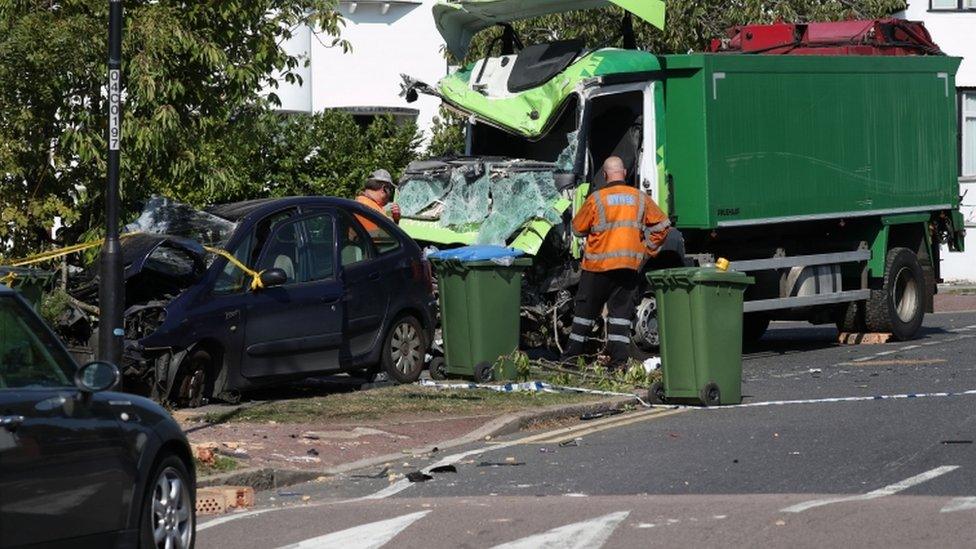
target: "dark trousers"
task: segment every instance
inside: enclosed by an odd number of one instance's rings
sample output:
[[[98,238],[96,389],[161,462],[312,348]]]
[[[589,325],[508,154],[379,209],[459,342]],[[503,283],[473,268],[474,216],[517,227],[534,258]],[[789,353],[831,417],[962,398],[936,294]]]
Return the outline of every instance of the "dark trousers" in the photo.
[[[574,305],[574,315],[569,342],[563,358],[570,359],[584,354],[585,344],[603,311],[604,305],[608,307],[607,330],[608,335],[607,350],[614,365],[624,365],[630,357],[630,339],[638,282],[638,272],[630,269],[619,269],[603,272],[582,271]]]

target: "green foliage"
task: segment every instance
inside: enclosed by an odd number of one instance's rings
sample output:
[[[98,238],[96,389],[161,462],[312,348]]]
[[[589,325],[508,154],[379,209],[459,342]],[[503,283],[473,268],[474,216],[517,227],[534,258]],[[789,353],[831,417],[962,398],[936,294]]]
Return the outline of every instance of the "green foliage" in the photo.
[[[414,123],[399,123],[391,116],[376,117],[368,126],[360,127],[350,114],[336,111],[327,111],[310,115],[255,111],[238,118],[223,139],[216,141],[208,153],[213,156],[213,166],[221,166],[221,178],[209,185],[174,185],[169,192],[170,196],[192,204],[204,204],[246,199],[258,196],[330,195],[352,197],[360,190],[369,173],[378,168],[388,169],[396,178],[408,162],[416,158],[420,136]]]
[[[465,119],[456,113],[441,106],[438,116],[434,117],[431,129],[431,139],[426,151],[427,157],[441,157],[455,155],[461,156],[465,151],[465,137],[464,133]]]
[[[70,298],[64,290],[58,288],[44,294],[40,304],[40,313],[43,319],[50,325],[55,325],[62,314],[68,310]]]
[[[195,190],[204,189],[203,196],[216,196],[225,182],[242,179],[235,163],[220,165],[215,162],[224,159],[223,145],[236,117],[248,109],[261,110],[278,103],[273,93],[262,99],[261,89],[277,87],[277,77],[293,83],[301,60],[280,48],[294,28],[308,23],[319,30],[320,40],[346,50],[350,46],[339,38],[342,22],[336,8],[338,0],[253,0],[246,2],[126,0],[123,40],[123,129],[121,174],[125,206],[130,209],[151,193],[169,194],[174,188],[186,196],[196,198]],[[71,225],[59,237],[60,243],[76,241],[81,233],[101,225],[102,205],[101,192],[106,170],[106,72],[108,3],[103,0],[0,0],[0,121],[0,238],[12,244],[9,255],[23,254],[51,244],[49,226],[56,215]]]
[[[722,38],[729,27],[749,23],[770,23],[778,20],[798,22],[887,17],[897,11],[905,8],[905,0],[735,0],[731,1],[667,0],[667,28],[662,31],[638,19],[634,20],[635,39],[640,49],[662,54],[706,50],[713,38]],[[622,47],[621,23],[624,13],[622,9],[614,6],[602,9],[577,11],[547,16],[513,23],[515,30],[525,44],[536,44],[548,41],[581,38],[589,48]],[[443,124],[434,127],[432,142],[439,145],[430,149],[432,157],[447,148],[442,143],[463,143],[463,119],[455,116],[455,120],[446,117]],[[487,52],[487,48],[500,31],[485,30],[474,37],[466,61],[470,62],[484,57],[488,54],[498,55],[499,51]],[[456,64],[459,60],[449,59]]]

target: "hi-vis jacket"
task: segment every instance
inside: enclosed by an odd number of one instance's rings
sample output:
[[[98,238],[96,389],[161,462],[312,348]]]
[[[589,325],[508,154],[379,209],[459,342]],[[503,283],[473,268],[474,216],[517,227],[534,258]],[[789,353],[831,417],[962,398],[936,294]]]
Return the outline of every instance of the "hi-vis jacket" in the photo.
[[[620,269],[638,270],[645,258],[656,256],[670,228],[670,220],[651,198],[637,189],[623,183],[616,183],[608,186],[590,195],[572,221],[573,231],[577,236],[586,237],[582,266],[584,270],[598,272]]]

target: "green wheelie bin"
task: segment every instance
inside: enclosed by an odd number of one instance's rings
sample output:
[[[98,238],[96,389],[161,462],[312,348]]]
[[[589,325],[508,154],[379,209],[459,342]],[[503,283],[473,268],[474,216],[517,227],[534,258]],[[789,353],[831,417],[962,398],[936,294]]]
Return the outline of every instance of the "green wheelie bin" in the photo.
[[[13,267],[1,266],[0,271],[0,283],[6,284],[12,289],[18,292],[39,313],[44,289],[52,280],[55,273],[30,267]]]
[[[436,273],[439,292],[440,315],[445,354],[443,364],[431,362],[431,376],[441,375],[469,377],[479,382],[514,378],[514,371],[502,361],[502,369],[494,368],[501,358],[512,354],[519,348],[521,289],[523,271],[531,265],[531,259],[521,257],[522,252],[501,246],[469,246],[432,253],[428,257]]]
[[[677,268],[650,272],[647,277],[656,294],[663,379],[651,386],[651,399],[657,403],[682,402],[699,402],[705,406],[741,403],[743,293],[754,279],[740,272],[719,270],[715,268]]]

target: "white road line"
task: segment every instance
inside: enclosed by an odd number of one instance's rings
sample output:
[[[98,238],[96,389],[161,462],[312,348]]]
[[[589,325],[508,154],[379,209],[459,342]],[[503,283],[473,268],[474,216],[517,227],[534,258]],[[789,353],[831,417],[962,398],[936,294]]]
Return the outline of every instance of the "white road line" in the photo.
[[[940,513],[948,513],[969,510],[976,510],[976,497],[958,497],[953,499],[950,503],[941,509]]]
[[[306,540],[286,546],[280,549],[327,549],[332,548],[355,549],[377,549],[388,543],[402,531],[415,522],[427,515],[431,511],[423,511],[386,520],[365,524],[322,536]]]
[[[198,523],[196,527],[196,531],[199,532],[207,529],[216,526],[241,519],[263,514],[275,510],[275,508],[267,508],[232,514],[217,518],[211,520],[203,523]]]
[[[920,345],[915,344],[917,345],[911,345],[900,348],[897,352],[906,351],[915,349],[920,348]]]
[[[837,503],[857,501],[866,501],[892,495],[957,469],[960,466],[951,465],[949,466],[942,466],[868,493],[858,495],[812,500],[784,508],[780,512],[799,513],[814,508]]]
[[[625,511],[610,514],[583,522],[574,523],[553,529],[543,533],[527,537],[508,543],[495,546],[496,549],[598,549],[604,545],[619,524],[629,515],[631,511]]]

